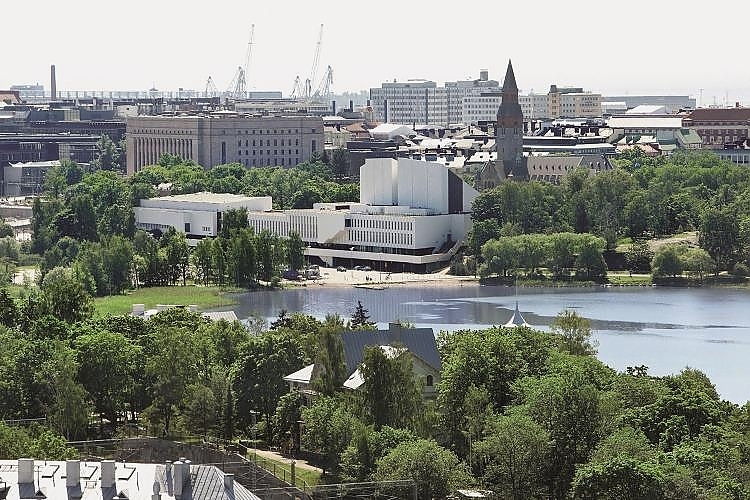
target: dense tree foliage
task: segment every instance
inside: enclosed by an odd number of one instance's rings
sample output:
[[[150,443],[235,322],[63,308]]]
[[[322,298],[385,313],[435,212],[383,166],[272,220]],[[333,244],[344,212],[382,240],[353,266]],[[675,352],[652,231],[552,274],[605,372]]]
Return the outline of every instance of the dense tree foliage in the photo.
[[[710,152],[676,152],[671,157],[648,158],[639,148],[622,154],[615,160],[616,168],[594,174],[583,168],[568,174],[560,185],[537,182],[522,183],[506,182],[479,195],[473,203],[473,227],[468,246],[475,255],[481,256],[485,265],[502,273],[512,269],[514,263],[507,252],[502,252],[503,258],[484,254],[484,244],[490,241],[520,235],[568,233],[590,233],[604,240],[603,250],[613,250],[620,238],[628,237],[635,239],[677,234],[686,231],[698,231],[700,247],[708,252],[718,270],[731,270],[736,263],[748,264],[750,240],[750,170],[720,159]],[[642,270],[650,259],[642,257],[631,264],[631,269]],[[533,260],[515,267],[533,268]]]

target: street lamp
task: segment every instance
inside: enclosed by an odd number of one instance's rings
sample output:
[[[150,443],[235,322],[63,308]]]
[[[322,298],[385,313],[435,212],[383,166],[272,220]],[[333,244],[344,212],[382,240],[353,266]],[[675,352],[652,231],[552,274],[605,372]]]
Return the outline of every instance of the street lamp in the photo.
[[[253,490],[257,489],[256,488],[256,470],[257,464],[256,441],[256,421],[258,412],[254,410],[248,410],[251,417],[251,434],[252,438],[251,445],[253,449],[253,464],[252,468],[253,478]]]

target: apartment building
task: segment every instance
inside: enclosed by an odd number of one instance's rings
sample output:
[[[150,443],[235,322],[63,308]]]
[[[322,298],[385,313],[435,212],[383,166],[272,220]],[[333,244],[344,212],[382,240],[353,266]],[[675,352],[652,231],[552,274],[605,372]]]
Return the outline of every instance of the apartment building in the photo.
[[[206,168],[229,163],[238,163],[247,167],[266,166],[291,167],[309,160],[314,153],[323,151],[324,138],[322,117],[316,116],[258,116],[242,115],[235,112],[222,111],[213,113],[191,115],[159,116],[140,116],[127,118],[127,174],[132,174],[147,166],[156,164],[163,154],[177,155],[186,160],[191,160]]]

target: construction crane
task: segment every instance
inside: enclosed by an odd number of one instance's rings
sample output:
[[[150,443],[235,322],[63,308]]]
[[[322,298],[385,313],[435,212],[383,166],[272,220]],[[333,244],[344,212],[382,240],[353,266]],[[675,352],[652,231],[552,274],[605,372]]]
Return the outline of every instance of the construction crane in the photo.
[[[304,97],[308,99],[311,97],[312,89],[312,85],[316,80],[317,68],[320,56],[323,32],[323,24],[321,24],[314,57],[313,64],[311,70],[310,77],[305,81]]]
[[[208,98],[217,97],[218,95],[218,91],[213,80],[211,76],[209,76],[206,82],[205,89],[205,97],[210,97]]]
[[[244,73],[245,81],[243,87],[246,88],[248,87],[247,83],[249,72],[249,68],[254,40],[254,24],[252,24],[250,34],[247,51],[244,69]]]
[[[246,82],[244,69],[239,65],[232,80],[224,94],[225,97],[229,98],[238,99],[246,97],[246,92],[245,88]]]
[[[330,65],[329,65],[323,78],[317,88],[312,98],[329,99],[332,95],[333,75],[333,71]]]
[[[304,93],[304,91],[302,87],[299,75],[297,75],[295,79],[293,89],[290,95],[290,98],[295,99],[302,97]]]
[[[247,77],[254,40],[254,23],[251,27],[249,42],[244,67],[239,66],[225,94],[225,97],[236,99],[242,99],[247,98]]]

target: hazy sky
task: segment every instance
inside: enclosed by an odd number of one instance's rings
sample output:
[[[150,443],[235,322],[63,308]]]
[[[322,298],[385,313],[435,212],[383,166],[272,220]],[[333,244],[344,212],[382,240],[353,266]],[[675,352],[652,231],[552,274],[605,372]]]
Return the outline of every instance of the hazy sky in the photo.
[[[41,83],[49,90],[50,64],[56,64],[58,90],[146,90],[154,85],[161,90],[191,89],[203,91],[209,74],[219,90],[227,89],[238,67],[245,64],[251,26],[256,25],[249,70],[249,90],[279,90],[288,95],[298,74],[303,81],[310,76],[320,28],[324,24],[315,88],[329,65],[334,69],[334,92],[366,90],[387,81],[423,78],[439,82],[477,78],[480,68],[489,69],[490,77],[501,81],[510,57],[521,92],[546,92],[550,84],[571,85],[606,94],[689,94],[698,98],[703,87],[703,104],[750,101],[750,67],[746,60],[748,41],[743,23],[750,17],[750,3],[721,0],[702,3],[698,9],[690,2],[662,0],[615,2],[580,0],[574,2],[482,0],[464,2],[376,0],[372,1],[212,0],[208,1],[138,0],[111,2],[80,0],[43,0],[35,2],[3,2],[0,32],[5,57],[0,66],[0,89],[15,84]]]

